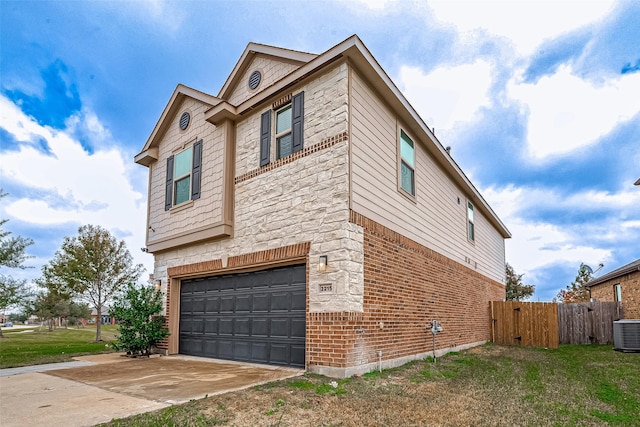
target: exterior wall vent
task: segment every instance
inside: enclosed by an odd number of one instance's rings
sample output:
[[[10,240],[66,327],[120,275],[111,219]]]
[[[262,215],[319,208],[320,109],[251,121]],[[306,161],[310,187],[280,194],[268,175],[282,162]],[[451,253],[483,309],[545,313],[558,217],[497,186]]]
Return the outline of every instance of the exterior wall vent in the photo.
[[[187,112],[183,112],[180,118],[179,122],[179,126],[181,130],[186,130],[190,122],[190,114]]]
[[[248,83],[249,88],[252,90],[256,89],[259,85],[261,81],[261,72],[256,70],[250,75]]]
[[[613,322],[614,344],[614,349],[620,351],[627,351],[640,352],[640,320],[619,320]]]

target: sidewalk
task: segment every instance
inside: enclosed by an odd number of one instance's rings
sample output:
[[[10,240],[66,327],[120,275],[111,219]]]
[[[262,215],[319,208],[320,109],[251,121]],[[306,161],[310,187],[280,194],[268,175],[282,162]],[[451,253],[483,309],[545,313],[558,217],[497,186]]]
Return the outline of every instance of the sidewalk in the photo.
[[[31,373],[43,372],[53,370],[72,368],[84,366],[89,366],[97,364],[89,361],[74,361],[72,362],[64,362],[47,364],[27,366],[14,368],[0,369],[0,377],[6,377],[20,374]]]

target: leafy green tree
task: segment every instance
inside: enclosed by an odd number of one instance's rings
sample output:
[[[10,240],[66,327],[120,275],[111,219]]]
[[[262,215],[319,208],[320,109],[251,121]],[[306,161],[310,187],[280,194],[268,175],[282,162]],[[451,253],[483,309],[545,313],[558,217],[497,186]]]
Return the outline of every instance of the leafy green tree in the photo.
[[[120,291],[129,283],[136,282],[144,270],[141,264],[133,265],[133,259],[124,241],[119,241],[106,229],[99,226],[85,225],[78,228],[78,237],[65,237],[61,249],[56,252],[53,258],[42,270],[43,276],[40,282],[55,294],[72,298],[79,297],[90,303],[101,314],[104,306]],[[101,341],[101,322],[97,321],[96,341]]]
[[[91,318],[91,310],[88,304],[84,303],[79,303],[72,300],[69,305],[69,322],[74,325],[79,325],[82,321]]]
[[[583,263],[581,263],[576,277],[574,281],[564,289],[560,290],[554,299],[554,302],[569,303],[573,303],[590,302],[590,292],[584,285],[592,279],[593,273],[590,268]]]
[[[0,221],[0,313],[4,313],[8,309],[23,302],[32,295],[26,285],[26,281],[13,278],[12,276],[2,273],[2,268],[19,269],[29,268],[25,265],[26,260],[31,257],[26,254],[26,248],[34,243],[32,239],[19,236],[15,236],[11,237],[11,232],[4,230],[3,227],[8,220],[4,219]],[[0,189],[0,199],[8,195]],[[2,336],[2,331],[0,328],[0,339]]]
[[[118,322],[119,334],[117,340],[113,345],[116,350],[125,351],[133,356],[142,355],[150,356],[152,347],[169,335],[169,331],[164,325],[164,316],[157,315],[162,311],[162,293],[150,286],[138,286],[129,284],[123,296],[116,297],[110,313]]]
[[[506,279],[506,301],[522,301],[532,296],[535,290],[535,285],[527,285],[522,282],[522,278],[524,274],[516,274],[513,268],[507,263],[505,267]]]
[[[69,310],[69,302],[66,298],[51,291],[46,290],[39,293],[33,303],[33,312],[39,319],[43,323],[47,323],[49,331],[53,331],[55,328],[55,319],[57,318],[66,317]]]

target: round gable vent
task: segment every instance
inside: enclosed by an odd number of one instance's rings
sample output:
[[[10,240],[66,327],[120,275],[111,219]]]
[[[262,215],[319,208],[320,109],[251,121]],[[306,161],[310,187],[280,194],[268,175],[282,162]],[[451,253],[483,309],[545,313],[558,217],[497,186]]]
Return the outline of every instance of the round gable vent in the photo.
[[[261,72],[256,70],[250,75],[248,83],[250,89],[252,90],[256,89],[259,85],[261,81]]]
[[[183,113],[180,118],[179,122],[179,126],[181,130],[185,130],[188,126],[190,122],[190,114],[187,112],[183,112]]]

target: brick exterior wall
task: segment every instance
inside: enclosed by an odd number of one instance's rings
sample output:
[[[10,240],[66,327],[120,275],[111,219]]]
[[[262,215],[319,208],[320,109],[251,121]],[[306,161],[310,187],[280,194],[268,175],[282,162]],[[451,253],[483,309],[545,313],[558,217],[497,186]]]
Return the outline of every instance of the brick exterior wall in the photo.
[[[626,275],[610,280],[598,285],[591,287],[591,297],[599,301],[615,301],[614,289],[614,285],[621,284],[622,302],[623,311],[625,319],[640,319],[640,270]]]
[[[433,318],[441,322],[444,331],[436,336],[437,354],[486,342],[490,339],[488,301],[504,299],[505,293],[504,286],[405,237],[355,212],[351,212],[351,221],[364,229],[364,276],[365,288],[363,313],[309,313],[307,325],[307,364],[310,371],[332,376],[342,377],[375,369],[378,363],[378,351],[382,351],[382,366],[387,367],[396,366],[410,360],[428,355],[433,350],[432,334],[427,326]]]

